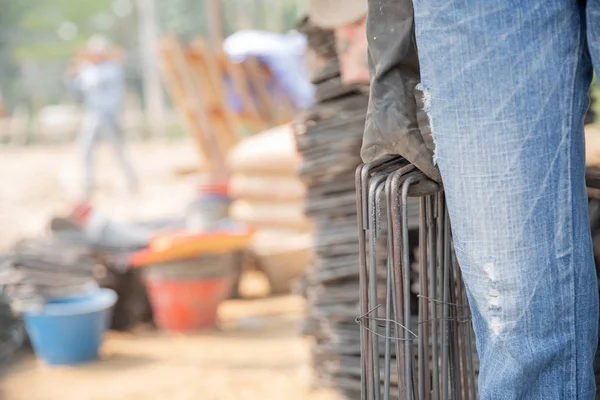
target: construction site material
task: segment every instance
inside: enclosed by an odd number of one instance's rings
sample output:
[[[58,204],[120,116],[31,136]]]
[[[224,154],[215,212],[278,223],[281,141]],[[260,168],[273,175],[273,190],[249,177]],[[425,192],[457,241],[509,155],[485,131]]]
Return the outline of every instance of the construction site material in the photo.
[[[110,319],[111,310],[117,299],[116,293],[109,289],[100,289],[84,296],[58,298],[45,302],[41,308],[25,312],[25,321],[28,333],[37,355],[48,365],[74,365],[97,360],[99,355],[98,351]]]
[[[166,335],[160,332],[143,330],[136,334],[108,332],[102,351],[102,361],[74,368],[51,369],[42,367],[26,352],[22,352],[11,364],[0,367],[0,391],[4,400],[96,400],[101,399],[122,400],[206,399],[233,400],[335,400],[333,393],[321,390],[317,391],[312,387],[309,360],[310,340],[298,336],[299,325],[304,315],[304,300],[297,296],[279,296],[258,299],[226,301],[219,308],[219,330],[197,335]]]
[[[65,242],[50,238],[23,241],[16,245],[5,268],[0,272],[0,286],[5,286],[5,292],[15,310],[23,311],[41,306],[48,299],[59,297],[83,295],[89,293],[97,288],[93,273],[96,262],[85,246]]]
[[[360,151],[368,101],[368,86],[359,84],[343,85],[340,75],[334,32],[317,28],[308,19],[299,29],[308,35],[309,50],[322,68],[313,70],[313,80],[317,89],[318,103],[299,117],[293,125],[296,135],[296,142],[303,161],[297,172],[307,186],[304,211],[313,224],[314,233],[313,248],[314,258],[305,278],[302,288],[308,300],[308,314],[303,333],[314,337],[313,364],[320,385],[335,389],[341,398],[354,399],[360,397],[361,379],[360,346],[360,328],[354,319],[360,314],[359,301],[358,224],[355,193],[355,170],[361,162]],[[418,226],[418,202],[412,201],[408,209],[411,232]],[[386,265],[385,243],[379,243],[378,265]]]
[[[291,31],[284,35],[272,32],[255,30],[242,30],[231,35],[224,41],[223,46],[226,53],[234,62],[242,62],[252,56],[264,63],[272,73],[279,87],[269,88],[281,92],[284,96],[279,99],[285,101],[289,98],[292,103],[291,109],[304,109],[311,106],[314,101],[314,89],[309,80],[304,58],[306,49],[306,40],[305,36],[295,31]]]
[[[232,276],[221,276],[208,279],[186,280],[158,280],[152,279],[147,282],[147,287],[157,326],[164,331],[172,333],[183,332],[191,332],[214,327],[217,322],[217,310],[220,303],[228,297],[231,291]]]
[[[256,254],[259,260],[259,266],[266,276],[271,287],[271,294],[286,294],[291,292],[294,282],[304,275],[311,259],[310,246],[293,250],[282,251],[271,253]]]
[[[227,166],[232,173],[248,174],[252,173],[264,175],[268,174],[273,175],[280,175],[295,176],[296,170],[302,162],[295,145],[294,133],[290,125],[286,124],[262,132],[240,142],[229,154]]]
[[[295,176],[262,175],[255,173],[244,174],[242,173],[237,173],[230,179],[229,190],[229,194],[234,198],[241,198],[253,201],[272,201],[276,202],[295,201],[299,201],[303,200],[306,193],[306,186]]]
[[[255,228],[276,227],[295,229],[301,231],[305,231],[310,227],[310,223],[303,213],[303,204],[301,201],[285,202],[278,202],[274,201],[266,202],[252,201],[240,199],[233,202],[230,211],[231,218],[249,225]]]
[[[9,299],[4,292],[6,288],[2,285],[0,285],[0,365],[10,360],[13,355],[22,345],[25,340],[26,335],[22,321],[16,316],[11,307]],[[6,268],[6,263],[0,260],[0,271],[4,268]]]
[[[209,327],[215,324],[218,305],[232,294],[234,281],[240,276],[241,262],[240,251],[246,247],[252,232],[243,226],[231,223],[224,229],[197,233],[188,231],[160,234],[153,239],[148,248],[133,254],[129,257],[129,263],[136,267],[141,267],[149,298],[153,310],[154,320],[159,327],[170,332],[192,331]]]
[[[213,231],[223,227],[223,225],[228,223],[228,210],[230,201],[227,195],[227,183],[209,183],[198,186],[195,197],[188,207],[186,218],[186,225],[187,229],[193,232],[200,232]]]
[[[15,311],[22,312],[41,307],[45,301],[58,297],[71,297],[90,293],[100,287],[113,289],[119,296],[110,325],[111,329],[126,330],[139,323],[151,321],[151,312],[141,280],[135,271],[131,271],[127,262],[129,252],[125,250],[111,250],[104,248],[97,248],[86,243],[81,236],[66,235],[75,241],[68,240],[58,237],[31,239],[21,242],[16,246],[3,263],[4,268],[0,268],[0,287],[5,300]]]
[[[233,253],[224,254],[206,254],[196,258],[182,260],[152,265],[144,270],[144,278],[153,309],[155,321],[158,327],[168,332],[188,332],[211,327],[217,323],[217,310],[220,303],[227,298],[231,293],[235,267],[239,260],[237,254]]]
[[[117,293],[118,299],[113,309],[112,318],[110,325],[110,330],[125,331],[130,330],[141,324],[150,323],[153,321],[153,317],[151,307],[147,296],[146,289],[139,270],[129,268],[129,266],[123,267],[123,265],[117,266],[116,263],[124,263],[126,259],[123,255],[119,255],[116,260],[109,258],[98,258],[98,263],[95,268],[95,277],[100,287],[111,289]]]
[[[228,165],[233,173],[231,177],[230,194],[234,200],[229,210],[231,218],[255,229],[255,234],[248,246],[253,255],[258,268],[264,272],[270,284],[272,293],[288,293],[294,281],[304,274],[310,259],[310,234],[312,224],[303,212],[303,197],[306,192],[305,186],[295,173],[301,161],[296,148],[294,135],[289,125],[285,125],[258,134],[243,141],[231,152]]]
[[[145,228],[135,224],[125,222],[115,221],[101,211],[86,202],[76,204],[70,216],[66,217],[55,217],[50,222],[49,227],[53,236],[66,242],[82,244],[95,248],[113,251],[125,251],[142,248],[148,245],[152,232]]]
[[[338,27],[335,30],[336,41],[338,44],[338,48],[347,49],[339,55],[339,59],[342,83],[345,85],[360,84],[369,84],[368,58],[364,56],[368,53],[367,35],[365,34],[367,21],[366,16],[361,16],[363,17],[351,24]]]
[[[228,144],[234,134],[229,130],[214,133],[215,126],[209,122],[210,107],[206,99],[212,98],[213,104],[222,100],[222,96],[209,96],[221,87],[212,85],[215,81],[208,79],[208,74],[214,70],[198,69],[205,66],[196,56],[193,65],[191,59],[193,55],[191,51],[186,52],[186,48],[174,37],[167,37],[160,43],[160,52],[163,62],[167,84],[172,100],[186,124],[187,129],[194,141],[201,160],[205,160],[212,174],[224,169],[224,165]],[[227,109],[221,105],[218,109],[222,114]],[[218,114],[217,119],[222,115]]]
[[[293,229],[266,228],[257,230],[254,234],[249,245],[252,250],[257,254],[269,254],[289,251],[293,251],[310,247],[313,243],[311,231],[300,231]]]
[[[256,256],[259,268],[265,273],[270,284],[272,292],[276,294],[289,293],[294,282],[303,276],[312,258],[311,246],[312,242],[312,236],[310,231],[302,231],[287,229],[279,229],[267,228],[257,230],[250,244],[250,248],[254,255]]]
[[[357,222],[354,185],[354,171],[361,162],[359,155],[368,100],[365,90],[346,87],[341,82],[334,35],[332,31],[320,29],[307,20],[299,29],[308,36],[309,52],[314,58],[313,82],[316,86],[318,103],[298,118],[293,125],[296,136],[296,144],[303,161],[297,172],[307,186],[304,211],[314,224],[313,261],[307,272],[303,285],[308,305],[304,333],[314,337],[315,344],[312,350],[312,362],[318,385],[335,389],[341,398],[356,399],[356,386],[360,390],[360,328],[354,321],[358,313],[358,253]]]
[[[128,258],[129,265],[136,267],[145,267],[159,263],[194,258],[202,254],[225,254],[234,252],[246,247],[251,237],[252,231],[244,226],[236,225],[231,225],[228,229],[219,231],[198,233],[182,232],[175,232],[156,235],[148,248],[131,254]]]
[[[356,171],[356,190],[359,228],[360,260],[360,294],[361,313],[357,320],[361,327],[361,399],[477,399],[477,365],[470,313],[465,290],[458,266],[451,249],[450,223],[443,195],[436,184],[430,181],[413,166],[399,158],[362,165]],[[412,313],[410,246],[407,207],[409,196],[420,198],[418,311],[415,318]],[[377,241],[387,243],[386,255],[388,262],[383,266],[377,264]],[[382,231],[381,226],[387,226],[387,235]]]
[[[266,65],[253,56],[244,57],[240,62],[234,62],[227,56],[222,48],[211,48],[200,38],[196,38],[187,45],[182,44],[176,37],[170,36],[163,39],[160,44],[160,54],[163,62],[165,80],[173,102],[180,114],[190,135],[194,140],[199,157],[208,167],[201,167],[214,177],[227,178],[226,163],[228,153],[248,131],[252,133],[290,121],[293,111],[288,95],[279,90],[280,84]],[[273,97],[273,91],[277,93],[277,102]],[[230,104],[233,98],[237,104]]]
[[[214,254],[208,253],[200,255],[196,257],[153,264],[146,266],[143,270],[144,281],[183,279],[198,279],[232,275],[236,265],[239,261],[239,254],[232,252],[221,254]]]

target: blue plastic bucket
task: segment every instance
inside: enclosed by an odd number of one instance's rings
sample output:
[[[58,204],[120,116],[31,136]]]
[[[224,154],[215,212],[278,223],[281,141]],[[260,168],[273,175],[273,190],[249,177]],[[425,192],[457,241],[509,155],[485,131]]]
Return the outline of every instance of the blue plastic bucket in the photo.
[[[116,302],[117,296],[115,292],[109,289],[99,289],[91,294],[81,297],[59,298],[46,302],[42,308],[31,311],[25,313],[26,328],[37,356],[49,365],[74,365],[93,361],[98,359],[99,355],[98,351],[112,315],[112,308]]]

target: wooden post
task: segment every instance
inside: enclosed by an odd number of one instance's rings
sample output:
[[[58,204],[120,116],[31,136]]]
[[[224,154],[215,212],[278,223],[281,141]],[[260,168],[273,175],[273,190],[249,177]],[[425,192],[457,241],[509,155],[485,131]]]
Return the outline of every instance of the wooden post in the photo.
[[[221,0],[206,0],[207,12],[208,19],[209,31],[210,40],[213,46],[221,46],[223,39],[223,25],[221,9]]]
[[[273,32],[280,33],[283,31],[284,23],[284,12],[282,2],[282,0],[267,0],[267,7],[269,11],[269,18],[267,22],[267,29]]]
[[[252,92],[255,93],[258,101],[258,108],[264,119],[272,126],[276,125],[275,108],[268,89],[269,87],[269,79],[262,63],[254,57],[248,57],[242,64],[245,70],[252,88]]]
[[[216,60],[216,56],[204,43],[203,39],[197,39],[192,42],[190,49],[187,54],[190,65],[193,70],[199,92],[202,96],[202,102],[208,122],[223,154],[227,154],[238,141],[238,131],[237,120],[227,106],[226,96],[223,78],[223,74]]]
[[[245,30],[255,28],[253,24],[253,14],[248,11],[252,9],[251,7],[252,1],[246,0],[236,0],[234,9],[235,15],[235,30]]]
[[[269,125],[265,119],[261,114],[252,95],[252,87],[247,73],[242,64],[231,62],[224,52],[220,54],[220,60],[225,70],[228,74],[231,80],[234,92],[239,98],[242,104],[241,118],[252,127],[253,133],[266,129]]]
[[[163,52],[173,79],[171,85],[174,89],[174,100],[178,99],[178,103],[181,104],[180,109],[184,110],[193,136],[201,153],[206,156],[211,172],[216,177],[226,177],[226,167],[225,160],[226,154],[216,138],[214,129],[209,122],[202,93],[188,64],[184,50],[176,37],[171,37],[165,40]]]
[[[155,0],[138,0],[137,2],[140,21],[140,31],[139,29],[141,62],[143,77],[145,104],[146,124],[150,129],[155,138],[159,133],[164,134],[167,120],[161,82],[160,72],[158,67],[157,58],[156,43],[158,39],[158,29]]]

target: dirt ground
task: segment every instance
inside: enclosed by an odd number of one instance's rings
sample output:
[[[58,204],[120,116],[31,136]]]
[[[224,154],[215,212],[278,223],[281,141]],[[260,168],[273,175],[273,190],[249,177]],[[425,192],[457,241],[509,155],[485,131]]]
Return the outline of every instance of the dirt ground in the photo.
[[[81,196],[81,172],[79,156],[74,146],[56,145],[42,147],[16,148],[0,147],[0,224],[3,228],[0,232],[0,251],[4,250],[21,237],[43,233],[50,216],[67,211]],[[96,156],[98,188],[94,203],[100,210],[115,219],[157,219],[182,214],[193,193],[193,183],[199,177],[189,176],[183,177],[177,174],[178,169],[198,164],[192,144],[184,140],[170,141],[139,142],[130,146],[130,154],[141,183],[141,190],[133,196],[125,189],[124,179],[109,148],[101,147]]]
[[[264,400],[297,399],[334,400],[333,394],[323,390],[311,390],[311,371],[309,365],[309,341],[298,336],[303,306],[303,299],[293,296],[279,298],[247,301],[231,301],[222,305],[220,311],[221,329],[202,334],[171,336],[155,332],[110,333],[102,350],[102,360],[88,365],[71,368],[50,368],[36,361],[30,352],[23,352],[0,379],[0,398],[7,400],[227,400],[259,399]]]
[[[309,341],[299,335],[304,306],[302,298],[290,296],[277,298],[226,302],[220,309],[220,330],[192,336],[171,336],[147,330],[124,334],[110,332],[102,348],[102,361],[77,368],[50,368],[39,363],[29,350],[24,350],[0,376],[0,400],[178,400],[281,399],[292,400],[301,399],[332,400],[332,393],[311,390],[311,371],[309,365]],[[80,177],[75,149],[70,146],[23,148],[0,148],[0,227],[0,251],[5,251],[18,239],[27,236],[43,234],[49,217],[57,213],[65,212],[78,197]],[[141,192],[133,196],[125,191],[122,177],[109,151],[103,149],[97,157],[99,190],[95,205],[104,212],[116,219],[154,219],[181,215],[193,192],[194,176],[178,176],[177,169],[197,164],[191,143],[184,141],[137,143],[131,147],[131,154],[142,183]]]

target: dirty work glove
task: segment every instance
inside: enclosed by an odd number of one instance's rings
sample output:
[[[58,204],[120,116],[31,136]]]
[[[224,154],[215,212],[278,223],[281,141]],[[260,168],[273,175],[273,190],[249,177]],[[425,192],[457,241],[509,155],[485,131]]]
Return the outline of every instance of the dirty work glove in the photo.
[[[370,162],[388,155],[401,155],[429,177],[437,182],[442,181],[439,171],[433,163],[432,142],[427,145],[422,133],[428,134],[429,128],[426,118],[418,118],[418,114],[423,113],[417,103],[415,88],[420,79],[419,63],[414,36],[414,21],[412,0],[368,0],[367,29],[370,80],[370,96],[361,154],[363,161]],[[422,120],[421,126],[418,119]]]

